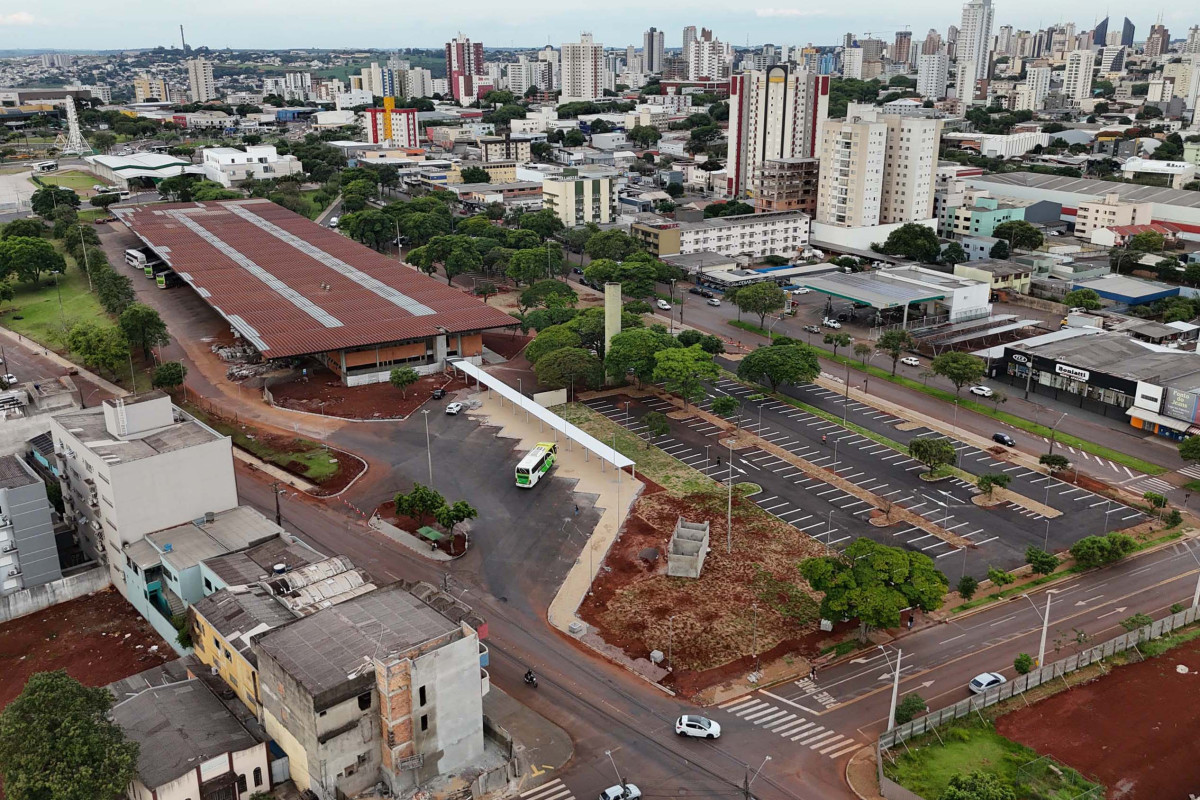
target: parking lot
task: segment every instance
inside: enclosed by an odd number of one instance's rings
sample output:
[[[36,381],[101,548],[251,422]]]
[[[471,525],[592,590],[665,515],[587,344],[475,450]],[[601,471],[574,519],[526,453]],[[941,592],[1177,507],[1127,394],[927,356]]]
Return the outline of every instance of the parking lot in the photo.
[[[955,581],[962,573],[984,578],[989,567],[1011,569],[1024,564],[1025,549],[1031,545],[1061,551],[1083,536],[1130,527],[1146,519],[1142,513],[1081,488],[998,459],[988,452],[957,442],[960,468],[975,475],[1003,473],[1011,478],[1009,489],[1063,513],[1053,519],[1011,502],[983,508],[970,500],[978,491],[971,482],[957,478],[930,483],[918,478],[925,467],[898,450],[816,415],[769,397],[755,400],[758,392],[734,380],[713,383],[699,406],[707,410],[714,398],[726,394],[742,401],[742,427],[791,454],[830,471],[879,498],[874,504],[815,478],[781,457],[756,447],[730,453],[718,444],[722,429],[699,417],[671,421],[671,432],[654,443],[666,452],[718,481],[750,481],[764,490],[752,498],[762,509],[838,550],[860,536],[924,553]],[[896,430],[902,420],[818,386],[808,385],[791,390],[809,403],[903,444],[921,435],[949,438],[926,429]],[[637,433],[646,433],[641,418],[646,412],[677,410],[666,400],[649,396],[626,404],[609,397],[588,401],[588,405]],[[868,521],[876,507],[885,512],[892,506],[905,509],[975,545],[963,549],[909,523],[879,528]]]

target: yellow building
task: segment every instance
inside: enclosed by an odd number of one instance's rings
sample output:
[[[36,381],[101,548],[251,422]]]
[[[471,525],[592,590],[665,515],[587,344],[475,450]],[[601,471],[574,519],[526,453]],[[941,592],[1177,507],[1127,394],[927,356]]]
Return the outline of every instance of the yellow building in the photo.
[[[140,74],[133,82],[135,102],[139,103],[146,102],[151,99],[166,102],[170,100],[170,90],[163,78],[146,74]]]
[[[568,229],[591,223],[608,224],[615,221],[617,196],[614,177],[610,174],[588,174],[576,169],[567,168],[560,176],[547,177],[543,182],[543,208],[552,210]]]
[[[451,167],[447,172],[447,183],[454,184],[463,183],[461,174],[463,169],[478,168],[485,170],[489,176],[488,184],[512,183],[516,181],[516,161],[478,162],[468,161]]]
[[[213,668],[246,706],[261,720],[262,711],[257,668],[257,660],[250,642],[257,635],[294,621],[297,617],[263,585],[222,588],[192,605],[189,610],[194,654],[206,665]]]

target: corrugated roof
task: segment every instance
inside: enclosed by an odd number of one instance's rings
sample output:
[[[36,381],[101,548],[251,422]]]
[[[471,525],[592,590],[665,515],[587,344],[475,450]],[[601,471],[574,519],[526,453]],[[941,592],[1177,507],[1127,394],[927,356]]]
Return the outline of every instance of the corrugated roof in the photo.
[[[230,323],[270,359],[430,337],[443,328],[453,333],[505,327],[514,324],[512,317],[464,293],[266,200],[251,200],[141,206],[115,210],[119,217]]]

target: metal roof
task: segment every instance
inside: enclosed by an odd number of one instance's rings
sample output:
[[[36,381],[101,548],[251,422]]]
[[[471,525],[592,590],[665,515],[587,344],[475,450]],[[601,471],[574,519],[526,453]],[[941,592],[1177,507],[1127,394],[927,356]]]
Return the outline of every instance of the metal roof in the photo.
[[[829,295],[857,302],[866,303],[875,308],[882,309],[902,306],[913,303],[945,298],[946,292],[905,282],[886,279],[881,272],[847,274],[833,274],[803,279],[802,286]]]
[[[512,317],[468,295],[264,199],[142,206],[114,209],[115,213],[244,337],[271,359],[436,336],[440,327],[454,334],[514,325]]]
[[[1098,199],[1109,193],[1118,193],[1122,202],[1150,202],[1183,207],[1200,208],[1200,193],[1192,191],[1125,183],[1023,172],[1015,172],[974,177],[972,181],[998,185],[1008,185],[1034,188],[1042,190],[1069,192],[1093,196]]]

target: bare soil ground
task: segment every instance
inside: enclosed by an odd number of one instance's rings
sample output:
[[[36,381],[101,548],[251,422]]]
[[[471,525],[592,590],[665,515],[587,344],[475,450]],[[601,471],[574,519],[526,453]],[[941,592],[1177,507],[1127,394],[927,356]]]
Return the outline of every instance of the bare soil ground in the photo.
[[[116,590],[111,589],[54,606],[0,625],[0,707],[7,705],[21,692],[27,679],[36,672],[64,669],[73,677],[88,686],[103,686],[176,658],[177,654],[125,600]]]
[[[1194,734],[1200,727],[1200,639],[1191,640],[1153,659],[1119,667],[1101,678],[1000,717],[995,721],[998,732],[1102,781],[1108,789],[1107,797],[1125,800],[1155,800],[1190,797],[1200,785],[1200,760],[1195,758]]]
[[[462,378],[440,373],[425,376],[403,392],[386,383],[352,387],[342,386],[336,374],[324,369],[310,371],[309,379],[297,378],[286,382],[271,384],[270,389],[277,405],[295,410],[354,419],[399,419],[409,416],[429,400],[435,388],[444,388],[449,393],[466,387]]]
[[[671,651],[675,669],[671,681],[687,694],[752,668],[754,639],[762,660],[811,646],[805,640],[813,632],[817,605],[806,599],[800,601],[807,615],[800,623],[786,617],[773,607],[780,598],[766,597],[755,588],[755,572],[761,568],[777,579],[800,580],[795,565],[802,559],[824,553],[821,544],[769,516],[735,492],[733,510],[733,554],[726,554],[726,496],[723,491],[675,496],[654,485],[634,505],[622,535],[610,551],[604,567],[580,609],[580,617],[602,630],[605,640],[634,657],[646,657],[651,650]],[[691,521],[709,521],[711,547],[699,580],[666,576],[666,557],[670,536],[680,515]]]
[[[433,520],[419,521],[414,518],[396,513],[394,500],[390,500],[376,507],[375,512],[383,519],[393,525],[415,536],[420,536],[417,532],[421,526],[429,526],[445,534],[444,529]],[[446,538],[438,542],[436,548],[452,556],[460,556],[466,552],[466,536],[460,532],[455,534],[453,540]]]

